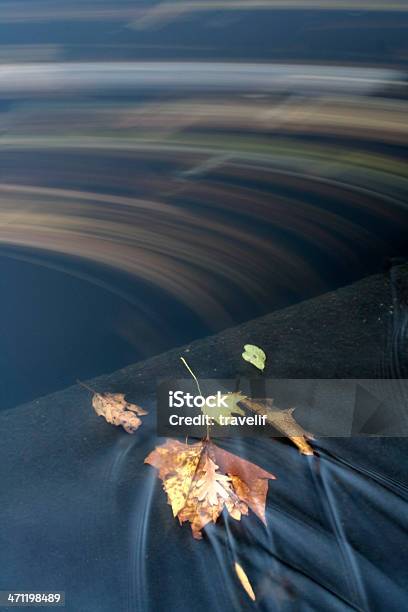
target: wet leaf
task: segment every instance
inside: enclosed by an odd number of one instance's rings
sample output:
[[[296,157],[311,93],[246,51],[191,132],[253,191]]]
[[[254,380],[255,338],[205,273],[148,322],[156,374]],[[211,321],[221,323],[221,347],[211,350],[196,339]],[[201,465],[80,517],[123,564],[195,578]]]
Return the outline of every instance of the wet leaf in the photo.
[[[93,407],[97,415],[103,416],[108,423],[117,426],[122,426],[128,434],[132,434],[139,428],[142,422],[139,417],[149,413],[137,405],[126,401],[124,394],[118,393],[94,393],[92,400]]]
[[[194,539],[201,539],[202,535],[201,531],[209,522],[216,522],[225,507],[233,519],[240,520],[242,515],[247,515],[250,508],[265,522],[265,505],[269,479],[274,479],[274,476],[252,463],[221,449],[208,440],[193,444],[185,444],[175,440],[168,440],[165,444],[154,449],[144,461],[158,469],[158,475],[162,482],[174,515],[178,517],[180,524],[186,521],[190,522]]]
[[[223,449],[213,444],[212,451],[216,462],[222,472],[228,474],[231,478],[235,490],[237,494],[260,519],[266,526],[265,504],[268,488],[268,479],[275,479],[274,475],[264,470],[255,464]]]
[[[266,359],[266,355],[264,351],[259,347],[255,345],[247,344],[244,347],[244,351],[242,354],[242,358],[246,361],[250,363],[262,371],[264,370],[265,366]]]
[[[256,597],[250,582],[245,572],[241,566],[236,562],[235,563],[235,570],[238,577],[243,587],[248,595],[252,601],[256,601]]]
[[[221,424],[220,416],[226,417],[230,417],[234,413],[242,416],[246,413],[242,409],[238,404],[245,397],[239,392],[234,393],[230,393],[221,397],[227,405],[225,408],[224,406],[218,407],[219,406],[212,407],[207,404],[204,404],[201,409],[202,412],[212,418],[218,423]]]
[[[267,405],[263,402],[252,400],[244,397],[241,401],[242,405],[251,411],[267,417],[267,423],[290,439],[297,447],[302,454],[307,455],[313,455],[315,451],[307,441],[313,439],[313,435],[303,429],[299,423],[294,419],[293,414],[294,408],[283,409],[274,408],[272,400],[266,400]]]

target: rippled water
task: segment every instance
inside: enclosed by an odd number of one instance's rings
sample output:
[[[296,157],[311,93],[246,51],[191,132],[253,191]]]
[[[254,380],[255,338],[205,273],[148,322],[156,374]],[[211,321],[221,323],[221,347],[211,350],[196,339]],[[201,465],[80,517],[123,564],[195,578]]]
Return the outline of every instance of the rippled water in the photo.
[[[0,317],[0,408],[8,436],[3,445],[1,480],[8,497],[4,500],[6,552],[1,588],[9,588],[16,573],[25,570],[27,588],[64,588],[71,593],[70,611],[253,610],[232,569],[236,559],[245,569],[257,593],[257,607],[267,610],[404,610],[407,600],[405,541],[406,480],[404,472],[405,440],[318,441],[319,458],[306,459],[282,441],[229,441],[222,444],[279,476],[269,487],[266,530],[253,515],[238,523],[225,517],[198,543],[174,521],[153,470],[141,462],[155,444],[154,411],[137,439],[113,432],[89,413],[79,419],[68,400],[45,400],[27,410],[17,404],[114,369],[383,270],[390,258],[406,256],[407,202],[407,80],[406,3],[394,1],[392,12],[384,2],[323,2],[271,2],[196,3],[24,2],[0,5]],[[378,354],[380,376],[403,376],[407,317],[402,309],[392,318],[387,349],[392,366]]]
[[[407,181],[404,161],[406,99],[405,73],[401,66],[393,68],[274,64],[210,63],[101,63],[31,63],[0,65],[0,91],[5,105],[2,114],[0,241],[3,271],[3,317],[16,316],[15,325],[5,331],[4,367],[8,370],[3,385],[3,405],[11,405],[64,386],[78,377],[89,377],[330,289],[381,270],[387,257],[404,253],[407,216],[405,200]],[[17,332],[20,350],[14,350]]]
[[[72,408],[74,396],[67,395],[24,408],[3,413],[2,426],[7,426],[8,435],[1,452],[3,470],[2,482],[8,493],[1,510],[9,528],[1,537],[5,545],[2,554],[7,560],[2,572],[2,586],[24,576],[26,588],[65,588],[69,610],[206,610],[255,609],[238,582],[232,565],[237,561],[244,567],[256,593],[259,610],[402,610],[406,601],[406,556],[405,549],[407,486],[403,458],[406,453],[405,439],[326,439],[314,444],[319,457],[304,457],[282,440],[217,441],[222,446],[273,472],[278,480],[270,481],[266,510],[267,528],[251,513],[239,522],[225,516],[206,529],[203,541],[192,540],[189,524],[180,527],[172,515],[154,469],[142,463],[144,458],[159,441],[154,434],[154,403],[142,402],[153,411],[135,437],[110,428],[87,411],[81,399],[79,411]],[[23,431],[31,431],[36,444],[28,446]]]

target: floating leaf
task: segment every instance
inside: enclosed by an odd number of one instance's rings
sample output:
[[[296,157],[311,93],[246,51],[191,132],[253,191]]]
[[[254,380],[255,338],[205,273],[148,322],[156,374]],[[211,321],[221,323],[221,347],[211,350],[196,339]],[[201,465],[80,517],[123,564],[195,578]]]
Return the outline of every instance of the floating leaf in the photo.
[[[313,435],[303,429],[299,423],[294,419],[293,414],[294,408],[284,409],[274,408],[272,400],[265,400],[270,405],[266,405],[259,401],[255,401],[244,397],[241,401],[242,405],[253,412],[267,417],[266,422],[290,439],[298,448],[301,453],[305,455],[314,455],[313,449],[307,440],[313,439]]]
[[[243,359],[256,367],[262,371],[264,370],[265,366],[266,359],[266,355],[264,351],[260,348],[255,345],[247,344],[244,347],[244,351],[242,354]]]
[[[236,562],[235,563],[235,570],[238,577],[243,587],[248,595],[252,601],[256,601],[256,597],[250,582],[245,572],[241,566]]]
[[[254,464],[219,448],[207,439],[201,442],[191,445],[171,440],[153,450],[144,461],[159,470],[158,475],[162,482],[174,515],[178,517],[180,524],[186,521],[190,521],[194,538],[201,539],[201,530],[210,522],[216,522],[225,507],[233,519],[240,520],[242,515],[247,515],[250,507],[265,524],[265,504],[269,478],[274,480],[275,476],[263,470]]]
[[[127,402],[123,393],[94,393],[92,400],[92,404],[95,411],[99,416],[103,416],[107,422],[116,426],[122,426],[128,434],[132,434],[138,429],[142,422],[138,416],[149,414],[145,410],[135,404]]]
[[[245,413],[242,409],[238,404],[245,396],[242,395],[240,391],[235,393],[229,393],[222,396],[222,400],[228,405],[226,406],[209,406],[207,403],[202,406],[201,410],[204,414],[213,419],[218,423],[221,424],[220,416],[226,417],[230,417],[234,413],[243,416]]]

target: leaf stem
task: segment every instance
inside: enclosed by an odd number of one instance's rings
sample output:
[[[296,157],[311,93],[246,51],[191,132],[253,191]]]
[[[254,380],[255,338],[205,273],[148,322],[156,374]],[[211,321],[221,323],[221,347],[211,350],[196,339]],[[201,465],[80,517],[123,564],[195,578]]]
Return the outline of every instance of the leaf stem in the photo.
[[[199,394],[202,395],[202,394],[197,377],[196,376],[188,364],[184,357],[180,357],[181,362],[182,361],[186,368],[194,379],[196,383]]]
[[[91,387],[77,379],[76,381],[77,383],[78,384],[89,391],[93,393],[98,393],[97,391],[91,388]]]
[[[197,378],[187,362],[184,358],[185,357],[180,357],[180,359],[195,381],[199,394],[201,397],[203,395]],[[206,440],[209,440],[210,436],[209,435],[209,426],[207,421],[206,428]]]

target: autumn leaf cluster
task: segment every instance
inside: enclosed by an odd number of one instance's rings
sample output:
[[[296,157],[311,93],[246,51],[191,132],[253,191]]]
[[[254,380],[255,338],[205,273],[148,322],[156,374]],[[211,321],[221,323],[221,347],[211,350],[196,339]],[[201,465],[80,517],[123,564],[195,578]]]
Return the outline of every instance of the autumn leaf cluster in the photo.
[[[250,508],[265,524],[265,504],[268,485],[268,479],[275,479],[274,475],[245,460],[218,447],[208,440],[193,444],[185,444],[174,440],[170,440],[151,452],[144,461],[157,469],[174,516],[179,519],[180,524],[186,521],[190,522],[193,535],[196,539],[202,538],[201,531],[209,522],[215,523],[225,507],[232,518],[240,520],[242,515],[247,515]]]

